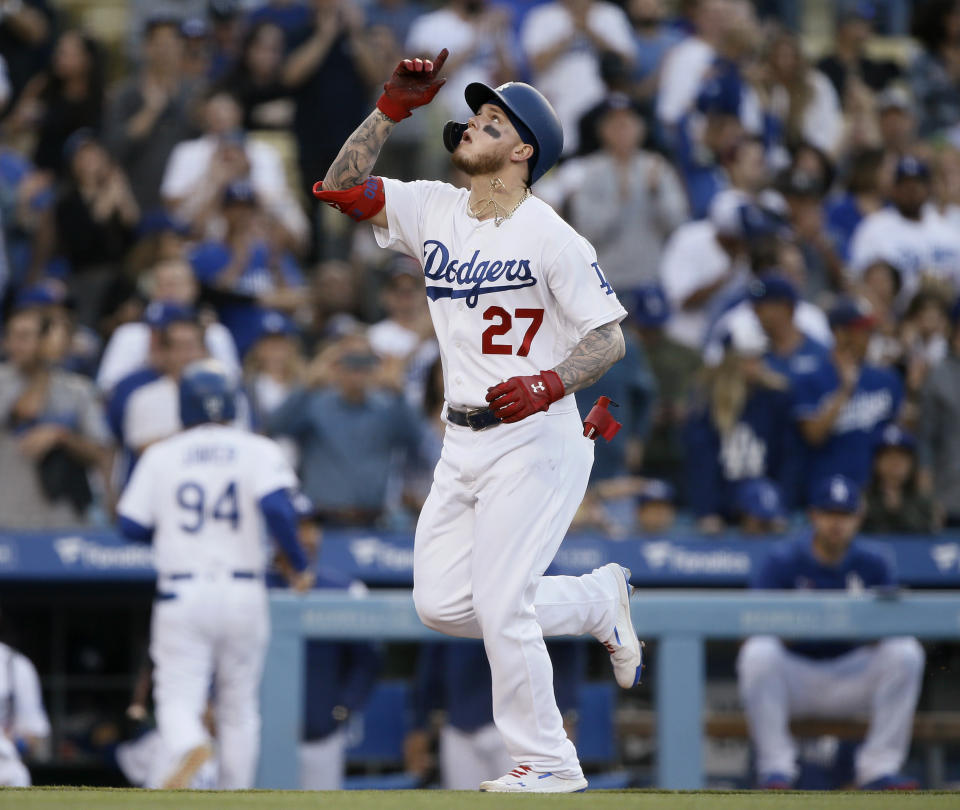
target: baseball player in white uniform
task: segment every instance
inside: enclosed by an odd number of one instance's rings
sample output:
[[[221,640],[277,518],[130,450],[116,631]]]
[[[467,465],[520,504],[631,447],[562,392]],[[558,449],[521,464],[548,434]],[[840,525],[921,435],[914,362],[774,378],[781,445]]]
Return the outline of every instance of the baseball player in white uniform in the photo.
[[[50,726],[43,704],[39,678],[33,663],[19,652],[5,644],[0,643],[0,787],[26,787],[31,785],[30,774],[20,757],[21,750],[36,749],[50,736]]]
[[[297,571],[293,586],[304,591],[314,581],[296,534],[296,518],[290,495],[297,485],[295,475],[275,442],[230,426],[236,411],[234,385],[217,361],[207,360],[189,365],[180,379],[180,416],[186,430],[149,447],[140,460],[117,506],[122,533],[137,540],[153,540],[158,581],[152,621],[150,652],[154,667],[154,698],[158,731],[175,764],[173,771],[162,757],[147,784],[152,787],[184,788],[214,752],[203,718],[212,685],[217,743],[218,787],[226,790],[252,788],[259,748],[260,720],[258,694],[269,629],[264,573],[266,558],[264,522]]]
[[[593,248],[529,189],[561,154],[563,137],[557,115],[543,96],[528,84],[510,83],[495,89],[476,83],[467,86],[464,97],[475,114],[467,123],[448,122],[443,137],[455,165],[471,176],[470,190],[428,181],[405,183],[368,176],[381,147],[397,122],[431,100],[444,81],[436,77],[447,55],[446,49],[435,60],[404,60],[389,80],[375,110],[349,139],[313,193],[356,220],[371,220],[379,245],[402,251],[420,261],[442,357],[447,425],[441,458],[417,526],[414,557],[414,601],[423,623],[446,634],[483,639],[492,671],[494,720],[517,767],[500,778],[481,783],[480,790],[504,792],[577,792],[587,787],[574,747],[563,731],[543,636],[592,634],[609,648],[618,684],[629,689],[639,681],[643,654],[629,615],[629,571],[613,563],[581,577],[543,577],[584,494],[594,450],[584,433],[573,393],[594,382],[625,353],[619,322],[626,314],[602,273]]]

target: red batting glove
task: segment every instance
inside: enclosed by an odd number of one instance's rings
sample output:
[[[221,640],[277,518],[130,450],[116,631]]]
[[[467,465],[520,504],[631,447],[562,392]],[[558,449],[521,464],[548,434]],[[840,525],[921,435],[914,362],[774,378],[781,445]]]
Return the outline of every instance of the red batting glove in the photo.
[[[486,399],[492,411],[504,422],[510,423],[517,422],[538,412],[547,410],[551,404],[564,396],[565,388],[559,376],[553,370],[541,371],[539,375],[515,376],[488,389]]]
[[[390,79],[384,85],[384,91],[377,103],[377,108],[393,121],[397,122],[410,116],[412,109],[428,104],[435,96],[446,80],[436,78],[448,55],[448,50],[444,48],[433,61],[419,59],[406,59],[400,62]]]

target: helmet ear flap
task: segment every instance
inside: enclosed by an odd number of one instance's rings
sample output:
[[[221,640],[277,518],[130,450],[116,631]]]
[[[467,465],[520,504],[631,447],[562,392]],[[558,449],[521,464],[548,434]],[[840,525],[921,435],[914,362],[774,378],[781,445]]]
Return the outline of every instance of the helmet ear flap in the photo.
[[[468,126],[467,124],[453,121],[449,121],[444,125],[443,132],[443,141],[444,145],[449,152],[453,153],[459,144],[462,137]]]

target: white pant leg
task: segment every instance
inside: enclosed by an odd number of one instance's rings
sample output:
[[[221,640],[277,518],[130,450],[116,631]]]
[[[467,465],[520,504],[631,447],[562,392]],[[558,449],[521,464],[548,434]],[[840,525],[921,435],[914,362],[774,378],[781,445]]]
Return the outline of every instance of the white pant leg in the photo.
[[[300,770],[300,787],[304,790],[342,790],[346,761],[346,732],[342,729],[338,729],[323,739],[301,742],[298,751]]]
[[[0,787],[31,787],[31,780],[29,772],[21,760],[14,743],[0,732]]]
[[[537,588],[534,605],[538,622],[541,626],[544,637],[591,634],[602,641],[612,635],[618,601],[618,592],[611,590],[609,575],[599,573],[599,569],[595,569],[592,573],[579,576],[552,576],[542,577]]]
[[[793,778],[797,775],[796,746],[789,729],[790,705],[788,683],[789,664],[786,651],[779,639],[773,637],[759,636],[750,638],[741,646],[737,661],[738,685],[752,740],[756,749],[758,774],[762,777],[777,773]]]
[[[874,645],[865,645],[835,659],[815,660],[790,653],[777,638],[755,637],[744,643],[738,662],[741,693],[757,749],[759,774],[780,772],[795,776],[795,748],[789,735],[788,718],[794,715],[837,717],[869,715],[871,719],[868,735],[856,758],[857,782],[862,783],[900,770],[908,752],[914,708],[918,697],[924,662],[923,650],[914,638],[891,638]]]
[[[227,583],[220,605],[220,636],[216,656],[215,710],[218,743],[219,787],[227,790],[249,789],[253,786],[259,752],[260,730],[259,690],[269,631],[269,619],[266,590],[261,580],[234,580]]]
[[[471,587],[472,556],[474,541],[474,517],[475,499],[471,489],[471,473],[463,469],[471,451],[469,429],[447,427],[441,458],[435,470],[432,487],[419,515],[415,537],[413,598],[420,619],[426,626],[449,635],[470,638],[481,638],[482,634],[474,614]]]
[[[552,666],[533,604],[545,569],[553,559],[585,491],[592,460],[593,444],[582,437],[580,417],[575,411],[553,415],[543,414],[513,425],[504,425],[497,443],[486,456],[477,491],[472,577],[473,607],[481,628],[492,675],[494,719],[512,758],[538,771],[551,772],[565,778],[580,778],[582,774],[574,746],[565,733],[554,695]]]
[[[178,585],[176,599],[155,602],[152,612],[150,654],[153,665],[153,688],[157,728],[170,759],[163,757],[154,762],[147,783],[151,788],[161,786],[188,751],[210,741],[202,719],[205,712],[213,670],[213,649],[215,641],[207,632],[203,621],[207,608],[201,583],[190,581]]]
[[[874,648],[868,676],[871,683],[871,719],[868,734],[856,757],[856,777],[859,785],[887,775],[896,774],[901,770],[909,752],[914,714],[921,687],[925,660],[924,648],[913,637],[897,637],[883,640]]]
[[[515,767],[515,763],[506,750],[501,736],[495,724],[489,724],[471,732],[466,732],[449,725],[444,726],[440,731],[439,746],[440,767],[443,788],[449,790],[476,790],[481,782],[498,778]]]

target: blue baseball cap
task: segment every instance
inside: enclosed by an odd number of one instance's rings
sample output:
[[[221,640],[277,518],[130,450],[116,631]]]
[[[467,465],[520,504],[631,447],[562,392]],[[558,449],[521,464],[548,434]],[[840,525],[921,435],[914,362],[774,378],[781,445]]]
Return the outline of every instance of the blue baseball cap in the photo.
[[[741,191],[734,189],[727,189],[716,194],[710,204],[707,218],[714,226],[719,235],[744,239],[748,240],[777,233],[783,230],[783,223],[775,215],[758,205]]]
[[[877,449],[896,448],[900,448],[908,451],[912,453],[916,451],[916,440],[911,434],[894,424],[890,424],[883,431],[877,443]]]
[[[176,218],[163,208],[147,211],[142,217],[137,228],[137,236],[141,238],[169,231],[182,236],[189,233],[189,226]]]
[[[636,501],[638,505],[643,505],[648,503],[659,502],[674,503],[676,494],[673,486],[668,482],[658,479],[649,479],[643,485],[640,492],[636,495]]]
[[[175,322],[196,322],[197,316],[195,310],[191,307],[171,302],[153,301],[145,308],[143,319],[152,329],[161,329]]]
[[[696,109],[701,113],[734,116],[739,116],[741,101],[740,87],[733,73],[728,72],[711,78],[704,82],[695,102]]]
[[[758,478],[740,482],[737,486],[735,492],[735,502],[737,510],[743,514],[765,520],[771,520],[784,517],[786,513],[780,488],[774,482],[767,478]]]
[[[795,305],[799,297],[795,285],[787,278],[777,273],[768,273],[754,279],[748,284],[748,295],[751,301],[756,302],[776,300],[788,302]]]
[[[823,480],[815,487],[810,503],[811,507],[818,510],[831,512],[854,513],[860,508],[860,490],[856,483],[844,476],[838,474]]]
[[[670,306],[664,291],[659,285],[650,284],[636,289],[634,303],[634,319],[641,327],[659,327],[666,323],[670,316]]]
[[[831,328],[845,327],[858,328],[873,328],[877,322],[876,316],[867,302],[856,298],[844,297],[837,301],[828,313],[829,324]]]
[[[286,336],[291,337],[299,335],[299,331],[293,320],[287,316],[277,311],[266,311],[261,314],[257,327],[257,332],[256,341],[267,336]]]
[[[70,306],[71,302],[68,291],[63,282],[55,279],[46,279],[22,290],[17,294],[13,307],[17,310],[48,306]]]
[[[187,40],[203,39],[209,36],[210,30],[206,21],[200,18],[193,17],[183,21],[180,27],[181,34]]]
[[[85,146],[92,143],[97,143],[97,139],[96,134],[92,128],[88,127],[82,127],[71,133],[64,143],[62,150],[62,155],[64,163],[70,163],[76,154]]]
[[[929,167],[925,162],[914,156],[910,155],[904,155],[899,160],[896,166],[895,175],[895,182],[900,182],[907,179],[916,179],[926,181],[930,181],[930,171]]]

